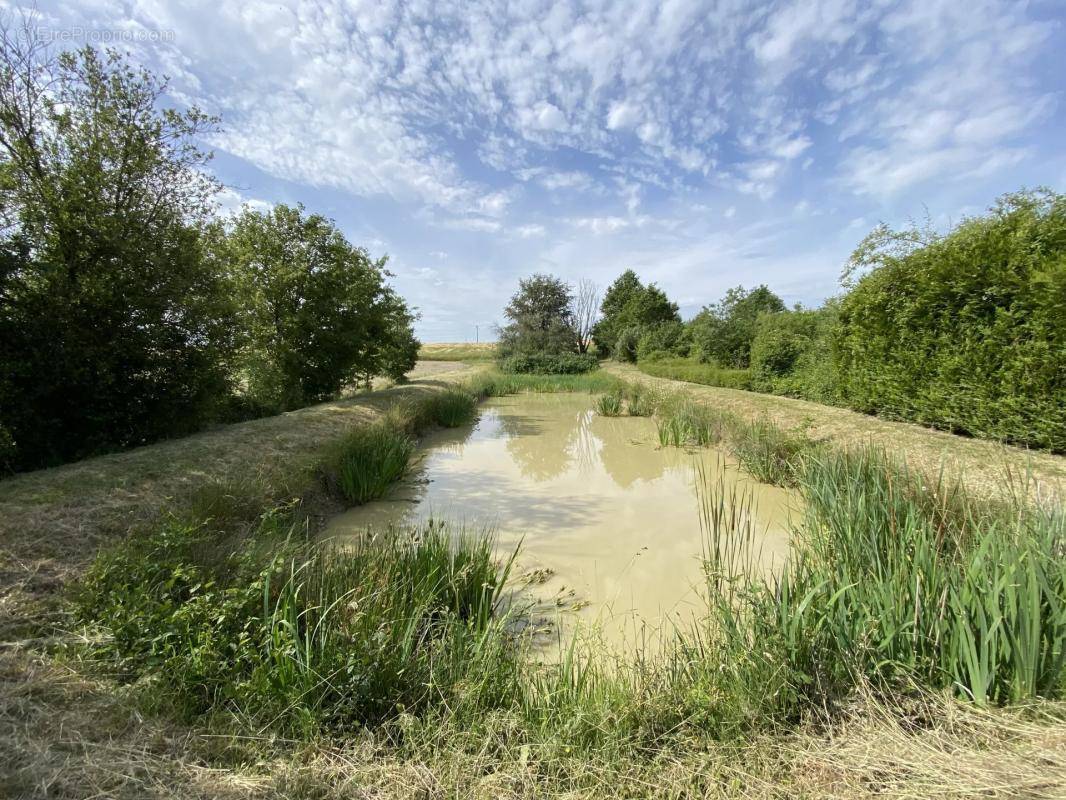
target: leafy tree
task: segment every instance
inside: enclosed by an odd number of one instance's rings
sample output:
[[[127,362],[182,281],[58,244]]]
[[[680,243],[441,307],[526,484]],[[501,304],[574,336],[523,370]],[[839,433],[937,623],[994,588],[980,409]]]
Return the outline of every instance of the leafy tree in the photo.
[[[595,328],[593,337],[599,350],[606,355],[611,354],[627,360],[635,360],[636,344],[645,328],[667,322],[681,322],[677,304],[671,302],[662,290],[653,284],[643,285],[634,271],[630,269],[617,278],[606,291],[601,308],[601,319]],[[620,341],[625,345],[619,349]]]
[[[756,331],[756,322],[760,314],[781,312],[785,308],[781,299],[763,284],[748,292],[741,286],[730,289],[719,303],[706,306],[690,323],[691,333],[697,357],[701,362],[715,362],[724,367],[745,368],[749,366],[751,345]]]
[[[504,313],[509,322],[499,332],[499,341],[497,351],[502,360],[515,355],[550,354],[577,352],[578,335],[574,322],[572,308],[573,299],[571,291],[567,284],[552,275],[536,274],[520,281],[518,290],[513,296]]]
[[[231,267],[241,291],[245,335],[241,355],[242,378],[250,395],[262,404],[288,409],[332,397],[347,383],[381,374],[399,377],[411,367],[418,347],[412,331],[413,315],[386,282],[385,258],[372,260],[364,249],[352,246],[330,220],[316,214],[305,215],[303,207],[277,206],[265,214],[245,208],[225,234],[218,236],[218,259]]]
[[[196,110],[159,110],[166,83],[129,65],[116,52],[99,53],[90,47],[53,56],[29,29],[14,31],[0,30],[0,263],[0,432],[9,468],[27,469],[195,430],[209,417],[227,392],[234,317],[230,288],[205,259],[202,226],[210,213],[217,185],[202,169],[211,156],[195,146],[195,139],[215,129],[217,121]]]
[[[838,400],[838,382],[833,363],[832,349],[837,330],[839,302],[832,298],[819,309],[805,309],[798,307],[789,311],[761,314],[756,321],[756,332],[751,347],[751,373],[752,389],[798,397],[828,404]]]

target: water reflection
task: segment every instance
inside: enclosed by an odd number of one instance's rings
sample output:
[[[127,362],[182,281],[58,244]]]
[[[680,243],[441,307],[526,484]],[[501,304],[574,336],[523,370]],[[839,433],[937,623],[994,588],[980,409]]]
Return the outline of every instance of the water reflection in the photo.
[[[410,477],[385,499],[337,516],[325,534],[340,537],[358,535],[367,528],[406,523],[430,516],[464,522],[473,527],[495,526],[501,547],[509,549],[522,542],[519,570],[534,572],[544,580],[535,587],[546,606],[563,610],[582,608],[578,617],[602,623],[606,638],[618,640],[646,623],[656,627],[664,620],[686,617],[699,610],[701,538],[693,472],[699,458],[713,478],[721,475],[729,486],[741,481],[756,491],[758,518],[766,533],[761,546],[771,554],[784,555],[788,493],[746,481],[736,470],[724,467],[712,450],[697,454],[658,446],[654,423],[647,419],[599,417],[593,413],[588,395],[527,395],[494,400],[484,406],[478,423],[469,430],[436,432],[423,444],[421,461]]]

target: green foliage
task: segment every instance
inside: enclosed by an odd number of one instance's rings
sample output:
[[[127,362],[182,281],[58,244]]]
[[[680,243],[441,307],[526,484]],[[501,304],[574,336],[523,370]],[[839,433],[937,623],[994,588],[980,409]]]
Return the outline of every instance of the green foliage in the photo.
[[[498,332],[497,357],[503,361],[514,356],[537,356],[578,352],[578,334],[573,316],[573,295],[568,285],[554,276],[536,274],[520,281],[518,290],[512,298],[504,313],[510,322]]]
[[[514,355],[500,360],[499,367],[501,371],[514,374],[577,374],[590,372],[599,368],[599,361],[593,354],[565,353],[527,353]]]
[[[600,395],[597,399],[595,406],[596,411],[599,415],[607,417],[617,417],[622,414],[623,406],[623,399],[620,393],[614,392],[606,394]]]
[[[1066,276],[1066,197],[1046,191],[1005,196],[986,216],[966,220],[941,239],[913,231],[894,233],[881,227],[855,252],[854,268],[873,267],[841,302],[837,358],[841,393],[849,405],[866,412],[883,414],[959,432],[1064,452],[1066,448]]]
[[[384,495],[392,484],[405,474],[414,449],[414,442],[408,434],[388,418],[353,430],[337,444],[326,465],[327,475],[341,497],[350,505],[360,505]]]
[[[730,429],[729,449],[748,473],[761,482],[779,486],[796,486],[805,460],[821,447],[801,432],[786,431],[763,419],[758,419],[750,423],[733,425]]]
[[[626,271],[608,287],[601,305],[601,318],[594,327],[593,338],[602,356],[614,355],[622,360],[635,360],[638,341],[644,328],[667,322],[680,322],[677,305],[668,300],[664,292],[653,284],[644,286],[632,269]],[[625,345],[626,353],[618,354],[619,345]]]
[[[714,659],[728,665],[738,725],[758,726],[796,720],[807,708],[831,706],[868,682],[880,691],[947,689],[982,704],[1062,697],[1066,686],[1066,568],[1059,553],[1066,530],[1062,509],[1042,508],[1023,500],[1000,504],[972,499],[958,486],[912,475],[874,450],[824,455],[807,461],[800,478],[805,510],[795,534],[792,554],[780,577],[765,582],[734,574],[731,580],[722,579],[723,570],[709,571],[714,629],[719,633]],[[706,515],[713,543],[751,537],[751,521],[730,511]]]
[[[385,259],[371,260],[366,251],[351,245],[329,219],[280,204],[267,213],[245,208],[226,232],[216,231],[217,258],[232,270],[242,293],[245,333],[241,367],[248,395],[260,402],[287,409],[334,397],[347,383],[377,375],[399,378],[413,367],[419,346],[412,333],[413,315],[386,282]]]
[[[613,347],[613,357],[617,360],[622,362],[635,363],[638,357],[638,348],[641,332],[640,326],[630,326],[622,329]]]
[[[657,428],[658,438],[661,446],[686,447],[702,447],[718,445],[727,436],[730,426],[735,424],[735,419],[728,414],[684,398],[673,398],[660,408],[655,420]]]
[[[757,320],[761,314],[784,311],[784,303],[763,284],[749,291],[740,286],[730,289],[719,303],[706,306],[689,324],[694,354],[701,363],[716,363],[722,366],[740,369],[749,367],[751,346],[755,336]]]
[[[678,320],[671,320],[647,326],[642,330],[636,346],[636,360],[660,360],[665,358],[688,357],[690,349],[689,329]]]
[[[800,309],[761,315],[757,318],[755,335],[751,348],[751,388],[758,391],[797,397],[824,403],[832,403],[839,399],[832,352],[834,338],[837,334],[838,302],[831,299],[819,309],[811,310]]]
[[[700,384],[746,390],[751,389],[751,372],[746,369],[724,369],[712,364],[706,364],[690,359],[669,358],[665,359],[639,362],[637,367],[647,375]]]
[[[28,469],[191,432],[210,419],[229,389],[229,364],[234,348],[235,311],[230,284],[206,259],[201,227],[209,215],[217,185],[204,169],[209,157],[194,142],[216,130],[216,121],[194,108],[184,112],[158,109],[167,84],[131,66],[114,52],[101,53],[89,47],[52,56],[28,28],[4,38],[0,54],[0,189],[6,224],[0,243],[0,410],[7,433],[7,462],[14,469]]]
[[[478,398],[505,396],[525,392],[549,393],[571,392],[599,393],[616,390],[621,382],[612,375],[598,371],[583,374],[508,374],[497,372],[482,372],[464,383],[464,388]]]
[[[208,525],[166,521],[148,538],[99,558],[80,587],[77,616],[111,634],[92,654],[111,663],[127,681],[152,677],[170,704],[191,717],[222,707],[278,730],[309,736],[323,730],[350,731],[406,713],[418,715],[443,707],[460,714],[468,706],[496,706],[510,699],[518,663],[494,613],[508,571],[493,562],[491,540],[429,523],[416,530],[384,532],[343,550],[298,543],[303,533],[268,515],[246,541],[233,544],[229,552],[212,547],[209,561],[202,550],[215,534]]]
[[[454,428],[471,423],[477,417],[477,398],[470,392],[462,388],[451,387],[434,394],[424,402],[427,406],[427,414],[434,423],[447,428]]]

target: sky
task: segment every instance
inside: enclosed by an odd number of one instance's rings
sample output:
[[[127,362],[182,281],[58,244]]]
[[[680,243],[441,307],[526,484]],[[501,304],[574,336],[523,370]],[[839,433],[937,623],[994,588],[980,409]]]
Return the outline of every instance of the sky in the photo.
[[[216,154],[210,168],[225,185],[220,211],[298,202],[335,220],[351,241],[389,259],[394,286],[422,313],[416,331],[425,342],[486,340],[520,278],[538,271],[605,286],[627,267],[661,286],[688,317],[733,286],[766,284],[788,302],[813,305],[838,292],[840,271],[854,247],[881,220],[895,226],[927,218],[941,230],[988,207],[998,195],[1027,186],[1066,190],[1066,0],[966,0],[722,2],[543,2],[355,1],[279,2],[87,0],[37,3],[37,28],[63,46],[110,41],[136,61],[171,78],[167,102],[222,116],[222,130],[203,143]]]

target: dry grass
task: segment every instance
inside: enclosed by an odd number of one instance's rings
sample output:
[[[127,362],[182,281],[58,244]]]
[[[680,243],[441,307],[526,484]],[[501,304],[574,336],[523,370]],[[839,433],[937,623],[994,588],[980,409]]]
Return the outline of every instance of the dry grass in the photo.
[[[142,718],[132,703],[114,688],[27,653],[10,651],[0,654],[0,796],[28,798],[287,798],[405,800],[412,798],[530,799],[548,796],[578,798],[874,798],[966,798],[977,797],[1060,798],[1066,796],[1066,706],[1046,704],[1008,711],[986,710],[935,697],[894,709],[864,697],[830,729],[812,723],[793,733],[726,747],[696,741],[649,758],[603,762],[585,759],[537,761],[525,749],[509,747],[503,737],[476,745],[458,740],[410,758],[365,734],[341,743],[296,744],[277,740],[244,740]]]
[[[1036,495],[1066,497],[1066,457],[1031,451],[984,440],[968,438],[907,423],[886,420],[852,411],[796,399],[732,389],[699,385],[649,376],[630,365],[610,363],[604,369],[628,381],[671,392],[682,390],[694,400],[728,410],[746,419],[765,418],[784,428],[803,428],[810,437],[846,447],[874,444],[903,455],[911,466],[926,474],[935,475],[943,468],[948,474],[959,474],[971,490],[986,496],[1011,488],[1003,476],[1012,475]]]
[[[496,358],[496,343],[486,343],[428,343],[421,346],[419,353],[419,358],[426,361],[486,361]]]

